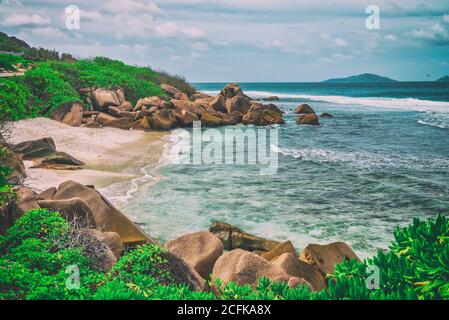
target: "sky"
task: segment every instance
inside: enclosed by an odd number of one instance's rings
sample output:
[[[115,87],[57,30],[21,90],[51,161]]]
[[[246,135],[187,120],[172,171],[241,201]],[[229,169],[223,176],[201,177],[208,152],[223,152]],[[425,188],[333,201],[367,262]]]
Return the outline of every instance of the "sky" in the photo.
[[[178,0],[106,0],[102,1],[82,0],[57,1],[53,0],[0,0],[0,31],[19,37],[32,45],[70,53],[79,58],[105,56],[138,65],[147,66],[182,75],[192,82],[308,82],[363,73],[374,73],[400,80],[433,80],[449,73],[449,0]],[[73,23],[76,17],[68,6],[78,6],[80,19],[79,28]],[[373,6],[379,9],[378,20],[367,8]]]

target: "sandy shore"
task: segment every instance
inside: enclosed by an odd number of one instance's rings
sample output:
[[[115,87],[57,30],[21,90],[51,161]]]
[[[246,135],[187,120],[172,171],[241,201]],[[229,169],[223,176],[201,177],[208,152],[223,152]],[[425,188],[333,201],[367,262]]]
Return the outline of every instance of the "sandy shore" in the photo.
[[[57,150],[65,152],[86,163],[85,168],[80,170],[63,170],[31,169],[33,162],[25,161],[28,176],[24,184],[38,191],[44,190],[50,187],[54,187],[67,180],[72,180],[85,184],[94,185],[98,188],[103,188],[115,183],[132,179],[140,175],[140,168],[157,163],[162,155],[164,142],[163,138],[167,133],[132,131],[110,128],[95,129],[85,128],[76,128],[45,118],[37,118],[14,122],[10,142],[14,144],[29,140],[33,140],[50,136],[55,142]]]

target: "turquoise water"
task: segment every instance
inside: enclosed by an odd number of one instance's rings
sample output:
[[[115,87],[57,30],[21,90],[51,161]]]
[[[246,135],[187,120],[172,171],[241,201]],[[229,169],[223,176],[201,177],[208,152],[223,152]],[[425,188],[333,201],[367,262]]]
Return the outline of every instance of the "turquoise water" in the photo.
[[[431,217],[438,211],[449,215],[449,85],[436,83],[400,83],[383,85],[289,84],[253,84],[241,84],[246,94],[254,98],[277,95],[282,99],[275,103],[285,111],[286,126],[279,126],[279,169],[276,175],[260,176],[258,166],[173,165],[163,161],[155,168],[146,168],[151,177],[160,177],[154,185],[148,188],[148,178],[134,181],[135,190],[122,208],[143,225],[152,236],[166,240],[184,233],[208,228],[211,221],[218,220],[235,224],[247,231],[265,237],[278,240],[291,240],[299,250],[309,243],[325,243],[333,241],[346,241],[363,257],[373,255],[377,249],[386,248],[391,239],[394,226],[409,224],[413,217]],[[328,112],[334,115],[335,119],[322,119],[320,127],[296,126],[296,116],[289,111],[298,104],[308,102],[319,113]],[[196,84],[199,90],[215,94],[225,84]]]

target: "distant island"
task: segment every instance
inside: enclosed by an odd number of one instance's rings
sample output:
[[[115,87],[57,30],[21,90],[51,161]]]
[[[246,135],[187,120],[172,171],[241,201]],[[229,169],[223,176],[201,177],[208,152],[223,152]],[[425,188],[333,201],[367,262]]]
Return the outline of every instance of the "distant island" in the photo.
[[[326,80],[323,82],[328,83],[385,83],[396,82],[398,81],[388,78],[373,74],[366,73],[364,74],[363,74],[352,76],[345,78],[338,78]]]
[[[437,80],[435,81],[440,82],[449,82],[449,76],[445,76],[441,78],[440,78]]]

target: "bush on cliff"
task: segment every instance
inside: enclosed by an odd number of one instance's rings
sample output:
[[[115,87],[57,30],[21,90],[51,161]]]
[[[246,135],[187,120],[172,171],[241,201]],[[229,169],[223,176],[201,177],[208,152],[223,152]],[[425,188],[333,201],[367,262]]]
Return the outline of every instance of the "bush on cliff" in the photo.
[[[0,69],[4,69],[6,71],[12,72],[17,71],[16,65],[20,64],[24,67],[28,67],[31,62],[30,60],[25,59],[22,57],[10,54],[0,54]]]

